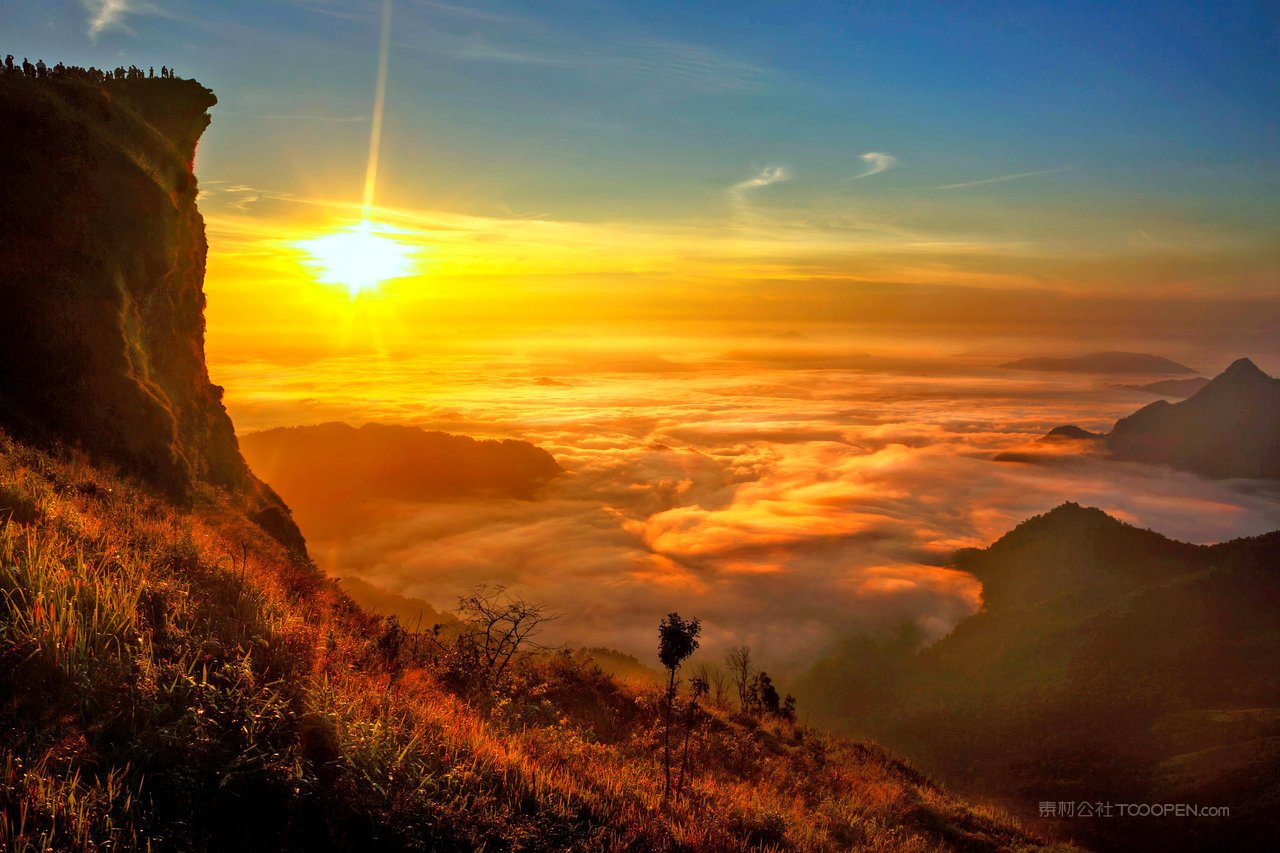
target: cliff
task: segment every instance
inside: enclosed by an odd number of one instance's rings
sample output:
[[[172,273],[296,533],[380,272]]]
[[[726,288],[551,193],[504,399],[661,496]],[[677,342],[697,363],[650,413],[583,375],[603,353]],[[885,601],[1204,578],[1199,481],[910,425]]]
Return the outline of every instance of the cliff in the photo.
[[[27,441],[78,447],[95,462],[112,464],[181,502],[189,502],[203,483],[241,495],[252,518],[295,551],[305,546],[282,501],[252,474],[239,451],[233,426],[221,402],[222,389],[210,382],[204,357],[203,283],[207,247],[193,167],[197,142],[209,123],[214,94],[194,81],[175,79],[91,80],[34,78],[13,74],[0,76],[0,125],[7,129],[0,173],[0,345],[0,425]]]

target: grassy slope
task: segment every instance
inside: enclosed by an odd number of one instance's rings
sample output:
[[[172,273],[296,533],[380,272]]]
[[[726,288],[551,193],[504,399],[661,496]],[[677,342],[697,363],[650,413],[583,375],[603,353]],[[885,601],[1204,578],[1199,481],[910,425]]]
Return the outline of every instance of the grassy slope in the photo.
[[[0,432],[0,520],[0,640],[0,844],[10,849],[328,849],[846,849],[917,850],[1030,848],[1039,843],[998,812],[964,804],[876,746],[713,712],[695,749],[698,771],[683,798],[664,810],[657,759],[659,694],[628,687],[566,655],[525,661],[489,714],[482,714],[440,686],[431,667],[388,665],[379,621],[361,612],[311,565],[292,559],[217,493],[205,493],[189,515],[76,458],[56,458],[17,444]]]

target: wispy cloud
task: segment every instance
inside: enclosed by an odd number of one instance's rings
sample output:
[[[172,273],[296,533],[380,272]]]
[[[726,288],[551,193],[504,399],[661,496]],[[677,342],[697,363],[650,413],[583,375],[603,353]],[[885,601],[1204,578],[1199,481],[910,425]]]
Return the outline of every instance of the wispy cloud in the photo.
[[[956,183],[935,187],[935,189],[946,190],[957,189],[994,183],[1004,182],[1057,173],[1067,170],[1071,166],[1062,166],[1057,168],[1018,173],[971,181]]]
[[[124,16],[154,11],[149,4],[140,0],[81,0],[89,15],[89,25],[88,32],[91,38],[95,39],[105,30],[124,27]]]
[[[883,152],[868,152],[860,155],[860,159],[865,163],[867,169],[849,180],[856,180],[882,173],[896,165],[899,159],[894,156]]]
[[[559,27],[543,17],[479,12],[446,2],[427,2],[416,6],[397,27],[397,47],[457,61],[538,67],[588,78],[592,85],[624,89],[629,96],[682,97],[752,91],[769,77],[769,71],[746,58],[703,44],[668,39],[636,39],[630,30],[601,31],[585,41],[580,33]]]
[[[731,193],[737,195],[745,192],[788,180],[791,176],[789,170],[782,166],[767,166],[756,175],[734,185],[730,189]]]

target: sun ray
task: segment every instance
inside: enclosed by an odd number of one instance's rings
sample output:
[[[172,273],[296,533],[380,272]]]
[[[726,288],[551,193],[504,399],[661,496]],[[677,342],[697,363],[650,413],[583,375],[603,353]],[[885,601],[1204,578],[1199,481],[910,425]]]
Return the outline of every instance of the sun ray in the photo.
[[[364,216],[367,221],[374,201],[379,163],[382,129],[385,107],[390,48],[392,8],[392,0],[384,0],[379,55],[379,62],[367,165],[363,200]]]

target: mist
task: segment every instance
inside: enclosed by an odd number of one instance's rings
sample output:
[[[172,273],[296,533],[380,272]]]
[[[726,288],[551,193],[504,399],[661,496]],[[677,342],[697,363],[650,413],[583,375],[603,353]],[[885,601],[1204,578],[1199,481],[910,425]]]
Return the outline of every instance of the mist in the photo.
[[[985,546],[1024,519],[1068,500],[1099,507],[1116,517],[1185,541],[1207,543],[1266,532],[1280,517],[1280,492],[1252,483],[1212,480],[1162,467],[1116,462],[1071,449],[1016,455],[1052,427],[1070,423],[1100,431],[1156,397],[1119,386],[1124,378],[1003,372],[988,355],[911,357],[800,334],[784,337],[603,342],[550,336],[420,356],[323,359],[292,365],[244,362],[221,371],[235,422],[257,428],[334,420],[406,424],[478,437],[517,438],[547,450],[564,470],[527,498],[471,496],[439,501],[346,497],[363,525],[329,524],[308,509],[315,495],[282,493],[301,518],[312,555],[324,570],[445,608],[476,583],[505,583],[563,615],[549,630],[548,641],[613,648],[649,661],[658,619],[672,610],[700,617],[706,626],[702,660],[712,660],[731,645],[749,644],[771,672],[796,679],[833,650],[859,637],[897,635],[908,625],[925,641],[940,637],[981,606],[981,583],[947,565],[958,548]],[[234,389],[253,385],[253,398],[237,398]],[[994,461],[1007,451],[1027,461]]]

